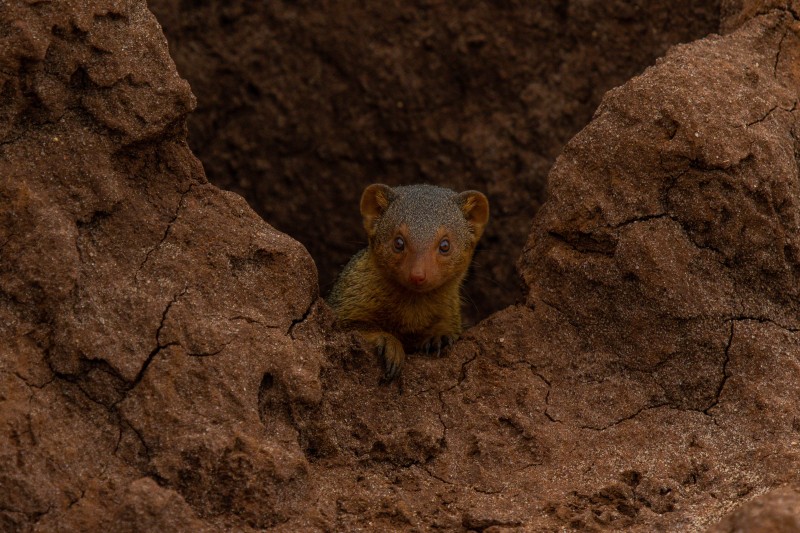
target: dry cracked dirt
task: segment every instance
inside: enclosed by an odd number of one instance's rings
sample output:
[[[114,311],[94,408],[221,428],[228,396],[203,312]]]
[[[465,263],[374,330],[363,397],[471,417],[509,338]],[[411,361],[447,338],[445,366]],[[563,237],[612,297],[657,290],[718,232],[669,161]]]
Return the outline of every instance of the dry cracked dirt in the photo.
[[[229,2],[145,0],[7,0],[0,3],[0,531],[643,531],[783,532],[800,530],[800,0],[510,2]],[[380,362],[351,333],[337,329],[324,298],[338,267],[362,244],[356,201],[364,184],[426,181],[487,191],[494,216],[470,282],[469,329],[443,358],[412,356],[399,382],[380,385]]]

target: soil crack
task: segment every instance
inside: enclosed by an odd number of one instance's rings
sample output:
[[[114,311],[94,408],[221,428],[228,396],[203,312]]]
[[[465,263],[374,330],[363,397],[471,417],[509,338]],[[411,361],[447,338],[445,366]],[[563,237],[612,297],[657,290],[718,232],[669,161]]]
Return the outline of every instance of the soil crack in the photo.
[[[171,346],[179,345],[178,341],[161,345],[160,336],[166,321],[168,313],[172,307],[178,300],[182,296],[189,290],[186,286],[182,291],[174,296],[167,304],[162,314],[160,322],[155,334],[156,346],[150,353],[131,384],[128,390],[135,388],[141,381],[147,369],[152,361],[162,350]]]
[[[138,281],[141,272],[149,260],[151,256],[156,250],[160,248],[167,239],[174,224],[180,215],[180,211],[184,208],[186,196],[191,192],[194,186],[193,182],[186,191],[181,192],[181,196],[177,204],[173,214],[165,229],[161,238],[157,244],[149,250],[147,251],[134,276],[134,280]]]
[[[285,335],[290,337],[293,340],[295,340],[294,335],[294,331],[296,327],[304,323],[312,312],[314,308],[317,303],[317,299],[314,299],[309,305],[304,312],[301,317],[297,319],[293,319]]]
[[[746,123],[746,127],[750,127],[754,125],[762,122],[769,118],[774,112],[779,111],[784,111],[788,113],[794,112],[797,107],[797,101],[793,101],[791,108],[787,108],[777,104],[767,111],[765,115],[760,118],[750,122]]]
[[[637,223],[646,222],[651,220],[655,220],[664,218],[668,218],[676,222],[680,223],[674,215],[670,213],[656,213],[658,214],[645,215],[624,221],[609,227],[612,229],[620,229],[626,226]]]
[[[736,319],[734,319],[729,320],[730,328],[729,337],[724,352],[724,359],[722,367],[722,377],[715,393],[715,397],[711,404],[701,412],[713,418],[713,416],[710,411],[719,404],[722,392],[729,376],[727,368],[730,361],[730,350],[734,337]]]
[[[671,407],[667,401],[650,405],[645,405],[635,412],[627,416],[621,418],[602,427],[586,426],[582,425],[578,427],[582,429],[597,431],[603,431],[609,429],[627,421],[632,420],[646,411],[663,407]]]

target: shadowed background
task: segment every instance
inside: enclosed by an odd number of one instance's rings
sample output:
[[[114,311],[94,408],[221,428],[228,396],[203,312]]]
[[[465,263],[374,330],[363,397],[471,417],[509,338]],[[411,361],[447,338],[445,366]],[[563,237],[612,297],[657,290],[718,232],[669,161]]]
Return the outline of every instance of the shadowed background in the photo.
[[[199,104],[189,119],[189,142],[213,184],[242,194],[262,217],[306,246],[318,267],[322,295],[327,295],[337,275],[350,256],[366,244],[357,206],[362,188],[375,181],[393,185],[426,182],[462,190],[474,187],[489,196],[493,216],[481,243],[466,290],[465,318],[468,325],[522,298],[522,287],[515,269],[534,214],[546,196],[546,174],[565,143],[588,122],[604,93],[642,71],[673,44],[690,41],[718,30],[719,0],[637,1],[445,2],[427,0],[379,2],[193,1],[148,0],[148,5],[161,23],[180,74],[188,79]]]

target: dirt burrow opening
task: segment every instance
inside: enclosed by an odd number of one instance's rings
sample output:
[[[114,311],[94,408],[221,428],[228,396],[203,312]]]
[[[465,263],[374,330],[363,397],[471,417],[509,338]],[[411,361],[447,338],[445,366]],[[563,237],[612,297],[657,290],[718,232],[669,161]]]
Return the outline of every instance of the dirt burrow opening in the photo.
[[[641,72],[673,44],[695,40],[718,29],[720,1],[590,2],[545,1],[536,3],[493,2],[467,7],[423,0],[371,7],[351,1],[327,4],[283,2],[258,3],[149,0],[148,4],[162,25],[180,74],[188,79],[199,104],[189,121],[190,143],[212,183],[243,195],[254,209],[272,225],[303,243],[316,261],[323,297],[350,256],[366,244],[357,207],[360,193],[369,183],[382,182],[392,185],[426,182],[462,190],[473,188],[485,192],[491,201],[492,219],[478,251],[466,288],[465,323],[470,324],[521,299],[521,283],[514,267],[527,237],[531,220],[546,197],[546,175],[565,143],[590,120],[603,94]]]

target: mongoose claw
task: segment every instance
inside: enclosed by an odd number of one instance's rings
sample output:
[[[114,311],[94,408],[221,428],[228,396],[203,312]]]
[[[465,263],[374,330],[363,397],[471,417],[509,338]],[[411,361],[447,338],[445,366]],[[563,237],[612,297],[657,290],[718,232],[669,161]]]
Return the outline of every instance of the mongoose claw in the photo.
[[[404,357],[402,353],[399,357],[395,351],[393,356],[388,351],[383,353],[385,369],[384,378],[387,381],[392,381],[399,375],[403,365]]]
[[[383,338],[380,342],[376,343],[376,350],[383,359],[385,371],[384,376],[384,380],[388,382],[393,380],[401,373],[405,358],[405,353],[401,343],[397,340],[393,338]]]
[[[386,363],[386,367],[384,375],[384,381],[389,382],[394,380],[398,376],[400,371],[400,367],[396,363],[387,361]]]
[[[434,336],[426,340],[421,346],[421,351],[429,355],[435,353],[437,357],[441,356],[441,350],[452,344],[455,339],[447,334],[442,336]]]

